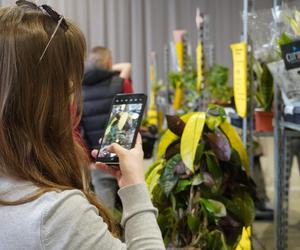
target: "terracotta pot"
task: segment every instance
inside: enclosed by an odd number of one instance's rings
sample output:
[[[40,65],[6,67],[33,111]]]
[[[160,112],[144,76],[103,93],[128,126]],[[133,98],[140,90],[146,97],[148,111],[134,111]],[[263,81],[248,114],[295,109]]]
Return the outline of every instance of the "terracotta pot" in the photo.
[[[271,111],[260,111],[256,110],[255,113],[255,125],[256,131],[261,132],[269,132],[273,131],[273,127],[272,123],[273,117],[273,112]]]

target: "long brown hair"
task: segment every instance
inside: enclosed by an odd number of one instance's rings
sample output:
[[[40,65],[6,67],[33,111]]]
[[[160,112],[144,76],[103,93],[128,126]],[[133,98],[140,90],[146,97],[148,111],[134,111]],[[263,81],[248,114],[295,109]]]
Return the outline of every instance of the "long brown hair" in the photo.
[[[10,201],[0,200],[1,205],[14,205],[34,200],[44,193],[53,190],[79,189],[84,193],[91,204],[95,205],[112,232],[115,232],[115,227],[104,207],[96,201],[95,195],[89,189],[88,157],[78,142],[72,135],[73,122],[70,107],[76,104],[80,114],[81,110],[81,83],[84,70],[84,59],[86,48],[85,40],[83,34],[75,25],[68,21],[68,30],[59,27],[45,54],[39,63],[40,58],[57,24],[51,17],[45,14],[37,8],[31,8],[24,6],[0,7],[0,175],[11,177],[32,182],[40,189],[36,192],[16,201]]]

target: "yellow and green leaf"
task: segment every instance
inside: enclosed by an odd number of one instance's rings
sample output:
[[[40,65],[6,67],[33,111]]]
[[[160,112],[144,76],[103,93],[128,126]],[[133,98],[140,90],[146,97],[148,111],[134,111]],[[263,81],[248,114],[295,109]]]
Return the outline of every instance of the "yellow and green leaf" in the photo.
[[[179,139],[179,136],[176,135],[168,129],[167,129],[165,133],[163,134],[161,138],[158,146],[157,159],[159,159],[165,154],[166,150],[171,143]],[[180,117],[182,121],[186,123],[192,115],[196,114],[196,112],[191,112],[193,113],[186,114]]]
[[[181,146],[180,150],[181,156],[183,161],[189,170],[190,169],[193,173],[194,171],[194,161],[199,141],[201,137],[202,133],[205,123],[206,114],[203,112],[198,112],[191,116],[189,120],[188,120],[184,129],[183,134],[181,138]]]
[[[228,121],[224,121],[220,126],[220,127],[225,135],[226,135],[231,145],[231,147],[235,149],[238,153],[240,157],[242,164],[243,165],[245,169],[247,174],[250,175],[249,162],[247,152],[238,134],[234,128],[230,125]]]

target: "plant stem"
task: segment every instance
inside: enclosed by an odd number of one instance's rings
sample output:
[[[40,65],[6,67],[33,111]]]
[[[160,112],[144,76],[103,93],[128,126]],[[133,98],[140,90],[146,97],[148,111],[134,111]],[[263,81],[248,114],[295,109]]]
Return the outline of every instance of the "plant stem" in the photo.
[[[189,214],[193,213],[192,212],[193,201],[194,195],[194,187],[191,185],[189,197],[188,209],[187,209]]]

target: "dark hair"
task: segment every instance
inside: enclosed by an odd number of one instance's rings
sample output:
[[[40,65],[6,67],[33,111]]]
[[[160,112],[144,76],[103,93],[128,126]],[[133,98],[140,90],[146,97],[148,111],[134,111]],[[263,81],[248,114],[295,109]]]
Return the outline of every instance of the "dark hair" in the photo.
[[[36,192],[16,201],[10,201],[0,200],[1,205],[14,205],[24,203],[35,199],[44,193],[53,190],[79,189],[85,194],[90,203],[96,206],[104,220],[108,225],[110,230],[114,233],[115,227],[105,209],[96,199],[89,186],[88,157],[78,141],[72,135],[73,121],[72,123],[71,105],[76,106],[81,114],[81,83],[84,70],[84,59],[86,48],[85,40],[81,31],[71,22],[67,21],[67,30],[59,27],[45,54],[39,63],[39,60],[57,24],[54,20],[39,9],[21,5],[17,6],[0,8],[0,144],[0,175],[11,177],[32,182],[39,188]]]

